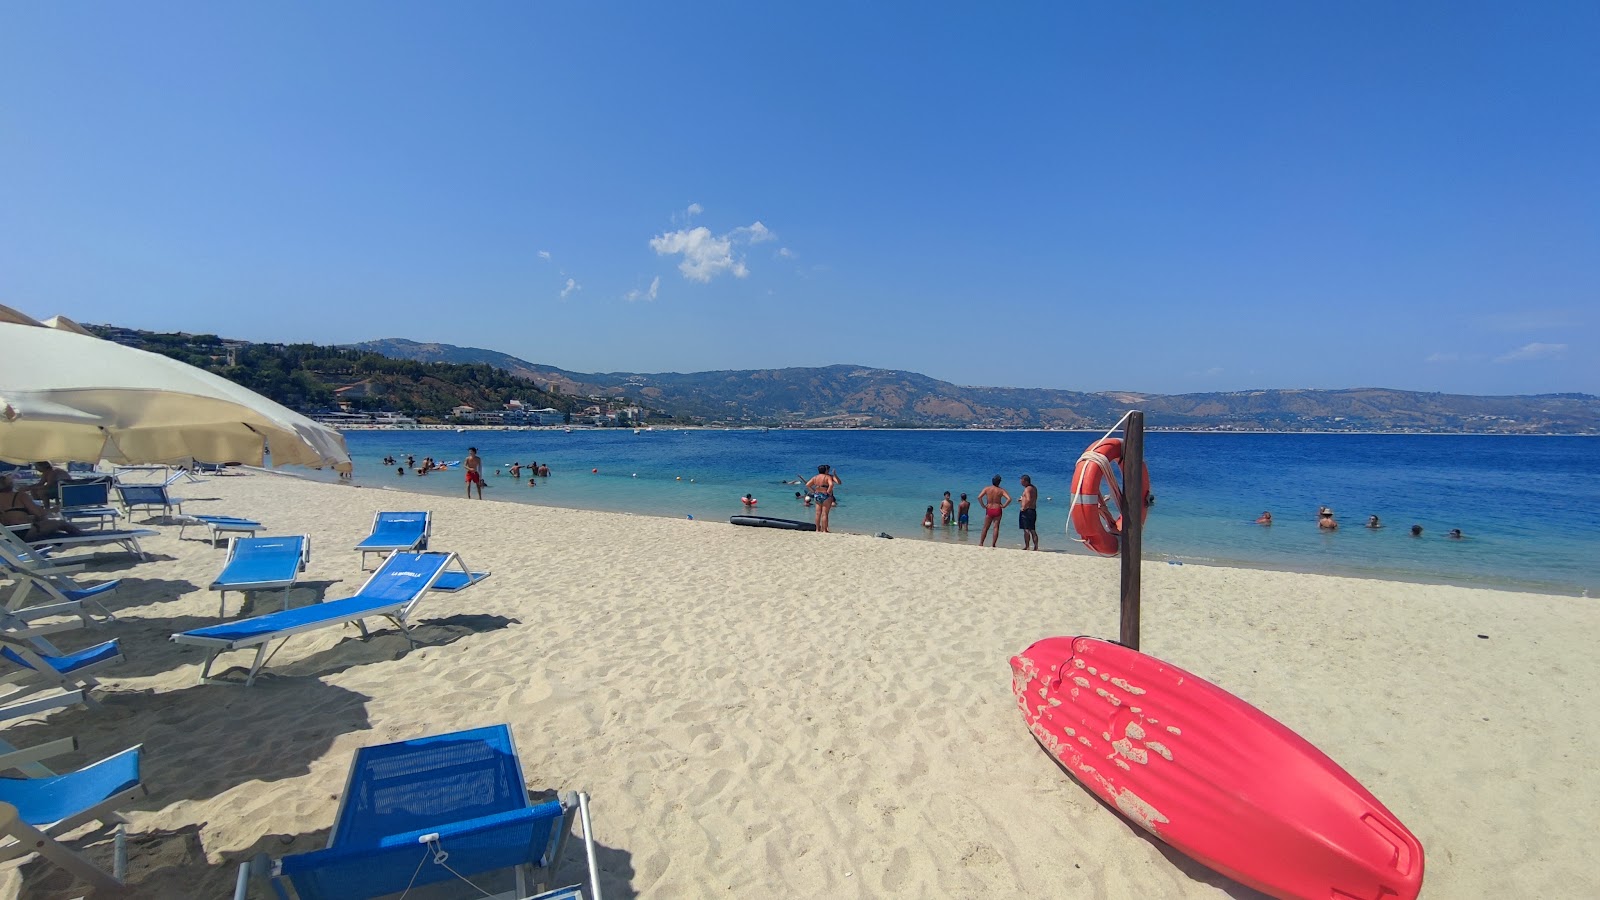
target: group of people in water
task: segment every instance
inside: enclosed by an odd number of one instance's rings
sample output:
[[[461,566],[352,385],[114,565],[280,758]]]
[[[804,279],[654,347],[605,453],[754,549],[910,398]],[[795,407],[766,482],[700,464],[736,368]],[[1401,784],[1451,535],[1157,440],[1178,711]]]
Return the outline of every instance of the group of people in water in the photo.
[[[480,500],[482,496],[482,489],[486,483],[484,479],[484,464],[475,447],[469,447],[467,456],[461,463],[436,461],[432,456],[425,456],[419,466],[414,455],[406,454],[404,465],[399,465],[397,457],[386,455],[382,461],[385,466],[395,465],[397,475],[404,476],[409,468],[419,476],[424,476],[432,472],[446,470],[459,465],[464,469],[464,476],[468,497],[472,497],[472,492],[475,487]],[[549,466],[535,461],[525,464],[514,460],[503,473],[501,468],[494,469],[494,475],[498,477],[506,474],[519,481],[525,472],[528,476],[528,486],[533,487],[538,486],[534,476],[547,478],[550,474]]]
[[[1003,476],[996,474],[991,478],[991,484],[980,491],[978,497],[979,504],[984,510],[984,525],[980,535],[979,545],[988,540],[991,547],[997,546],[1004,511],[1015,500],[1003,486]],[[1015,501],[1019,505],[1018,524],[1023,536],[1025,550],[1038,550],[1037,519],[1038,490],[1029,475],[1020,476],[1022,491]],[[971,503],[966,493],[961,493],[959,503],[953,502],[951,491],[945,491],[938,507],[938,523],[946,527],[953,525],[961,532],[966,532],[969,528]],[[928,506],[923,521],[923,527],[931,531],[935,526],[935,507]]]
[[[1332,509],[1326,506],[1320,506],[1317,516],[1317,527],[1324,531],[1333,531],[1340,528]],[[1273,514],[1269,511],[1264,511],[1255,521],[1255,525],[1270,526],[1274,524]],[[1385,527],[1378,516],[1374,514],[1368,517],[1365,527],[1376,530]],[[1412,537],[1421,537],[1424,533],[1423,525],[1413,524],[1408,531]],[[1447,532],[1447,539],[1462,540],[1465,536],[1458,527]]]

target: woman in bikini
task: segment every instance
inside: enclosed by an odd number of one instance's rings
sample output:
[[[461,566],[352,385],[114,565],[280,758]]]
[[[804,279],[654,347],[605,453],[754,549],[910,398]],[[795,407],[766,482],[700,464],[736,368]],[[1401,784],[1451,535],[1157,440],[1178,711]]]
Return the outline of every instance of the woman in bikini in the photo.
[[[12,476],[8,475],[0,476],[0,525],[11,526],[27,525],[29,529],[21,534],[24,541],[33,541],[56,534],[76,535],[83,533],[76,525],[62,520],[50,518],[46,510],[36,502],[28,491],[15,489]]]
[[[816,531],[824,533],[829,532],[829,513],[836,502],[833,491],[841,480],[836,474],[832,473],[828,465],[818,465],[818,473],[805,483],[810,494],[816,511]]]

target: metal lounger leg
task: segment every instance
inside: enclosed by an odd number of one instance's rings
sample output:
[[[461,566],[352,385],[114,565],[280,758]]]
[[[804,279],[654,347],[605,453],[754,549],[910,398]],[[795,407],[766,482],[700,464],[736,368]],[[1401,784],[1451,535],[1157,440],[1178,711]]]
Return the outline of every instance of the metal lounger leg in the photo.
[[[124,885],[79,854],[61,844],[38,829],[20,820],[16,808],[8,804],[0,804],[0,831],[11,835],[61,868],[69,872],[100,890],[111,892],[122,891]]]
[[[259,646],[255,660],[250,669],[245,685],[247,687],[252,685],[254,680],[265,661],[267,657],[267,652],[270,645],[270,641],[265,641]]]

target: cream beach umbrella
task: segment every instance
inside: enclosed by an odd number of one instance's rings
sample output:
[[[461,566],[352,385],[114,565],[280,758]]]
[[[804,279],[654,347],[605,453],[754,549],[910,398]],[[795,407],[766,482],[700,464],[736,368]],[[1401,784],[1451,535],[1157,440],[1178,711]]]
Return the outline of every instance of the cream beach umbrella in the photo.
[[[0,323],[10,323],[34,326],[44,326],[42,323],[18,311],[4,305],[0,305]]]
[[[228,380],[167,357],[69,331],[0,322],[0,460],[21,464],[37,460],[106,461],[124,464],[179,464],[234,461],[262,465],[269,449],[273,466],[301,465],[349,471],[352,463],[342,435]]]
[[[65,316],[57,315],[46,320],[41,324],[46,327],[75,333],[87,336],[94,337],[92,333],[75,321]]]

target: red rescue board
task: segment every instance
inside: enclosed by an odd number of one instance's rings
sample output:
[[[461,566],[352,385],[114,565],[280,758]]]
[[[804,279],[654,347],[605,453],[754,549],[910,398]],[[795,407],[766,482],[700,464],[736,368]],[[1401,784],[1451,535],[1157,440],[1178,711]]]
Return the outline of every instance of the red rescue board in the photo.
[[[1208,867],[1281,900],[1415,900],[1422,885],[1424,864],[1422,844],[1373,795],[1329,757],[1275,719],[1219,687],[1180,668],[1114,643],[1087,637],[1054,637],[1039,641],[1011,660],[1014,693],[1033,736],[1086,788],[1158,838]]]

